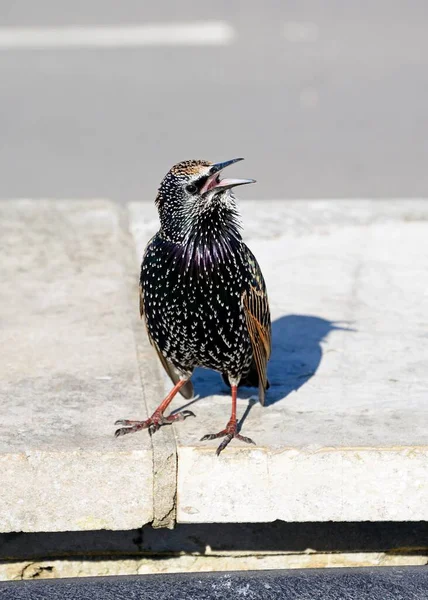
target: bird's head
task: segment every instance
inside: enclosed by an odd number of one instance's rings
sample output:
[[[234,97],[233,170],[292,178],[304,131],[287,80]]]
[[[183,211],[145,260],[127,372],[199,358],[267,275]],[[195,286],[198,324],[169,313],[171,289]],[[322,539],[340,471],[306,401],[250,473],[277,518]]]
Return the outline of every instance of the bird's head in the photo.
[[[215,164],[205,160],[187,160],[174,165],[163,179],[159,188],[156,202],[161,220],[162,230],[172,238],[177,238],[197,229],[206,229],[207,225],[215,226],[217,220],[227,218],[229,212],[232,219],[237,217],[232,188],[251,183],[256,183],[254,179],[239,179],[221,178],[222,171],[228,166],[242,160],[242,157]]]

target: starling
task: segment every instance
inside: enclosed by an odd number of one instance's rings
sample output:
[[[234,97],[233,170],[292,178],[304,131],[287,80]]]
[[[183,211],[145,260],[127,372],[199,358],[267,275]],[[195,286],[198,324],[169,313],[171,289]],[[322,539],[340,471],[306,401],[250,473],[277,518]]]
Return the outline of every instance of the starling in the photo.
[[[271,350],[271,328],[269,307],[265,283],[259,266],[254,256],[241,239],[239,216],[232,189],[237,186],[256,182],[251,179],[219,179],[223,168],[243,159],[238,158],[214,164],[203,160],[184,161],[172,167],[162,181],[155,201],[160,216],[160,229],[148,243],[141,266],[140,287],[140,314],[144,317],[148,334],[162,364],[174,384],[173,388],[149,419],[142,421],[119,420],[115,424],[124,426],[116,431],[117,436],[147,428],[153,433],[161,426],[194,415],[188,409],[165,417],[164,412],[178,391],[187,399],[193,398],[193,387],[190,380],[195,367],[203,367],[220,372],[231,388],[232,402],[231,416],[225,428],[220,433],[205,435],[202,440],[224,438],[217,450],[217,456],[233,438],[249,443],[254,443],[251,439],[240,435],[236,415],[237,386],[245,385],[258,387],[259,401],[264,405],[265,391],[269,385],[267,379],[267,364]]]

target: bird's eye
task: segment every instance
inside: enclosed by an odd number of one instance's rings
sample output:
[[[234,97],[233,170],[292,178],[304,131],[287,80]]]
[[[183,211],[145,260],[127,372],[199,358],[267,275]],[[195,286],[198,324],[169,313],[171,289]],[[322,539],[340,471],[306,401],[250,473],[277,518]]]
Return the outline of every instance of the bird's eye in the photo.
[[[193,194],[197,192],[197,186],[193,183],[190,184],[186,186],[186,190],[190,193]]]

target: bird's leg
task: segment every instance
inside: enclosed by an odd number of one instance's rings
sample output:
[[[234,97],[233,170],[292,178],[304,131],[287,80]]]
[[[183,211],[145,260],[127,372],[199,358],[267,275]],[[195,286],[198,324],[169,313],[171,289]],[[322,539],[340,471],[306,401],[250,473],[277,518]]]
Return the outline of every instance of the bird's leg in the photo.
[[[230,442],[234,438],[247,443],[255,444],[255,442],[249,438],[239,434],[236,414],[237,396],[237,385],[231,385],[232,397],[232,409],[231,416],[227,424],[225,429],[215,434],[209,434],[202,437],[200,441],[210,440],[222,437],[225,437],[216,451],[217,457]]]
[[[166,417],[163,414],[181,387],[188,381],[188,377],[186,378],[181,378],[151,416],[147,419],[143,421],[127,420],[119,420],[115,422],[115,425],[120,425],[124,426],[116,430],[115,435],[117,437],[144,429],[149,429],[151,433],[157,431],[162,425],[169,424],[175,421],[185,420],[189,416],[195,416],[193,412],[189,410],[185,410]]]

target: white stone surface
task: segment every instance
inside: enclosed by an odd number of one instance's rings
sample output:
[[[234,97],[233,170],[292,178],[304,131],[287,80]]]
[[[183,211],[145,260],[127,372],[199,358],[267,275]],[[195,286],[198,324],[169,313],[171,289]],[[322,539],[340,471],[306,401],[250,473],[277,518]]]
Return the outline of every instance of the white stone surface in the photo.
[[[203,370],[194,374],[194,384],[200,399],[191,406],[198,417],[174,426],[178,450],[177,518],[179,522],[292,521],[428,520],[428,203],[424,201],[340,201],[240,202],[244,223],[244,237],[260,262],[268,285],[273,321],[273,352],[269,373],[271,385],[265,407],[249,402],[251,390],[242,390],[238,410],[241,415],[249,408],[242,432],[256,440],[257,447],[247,447],[234,440],[218,459],[215,453],[217,441],[199,443],[201,435],[222,429],[230,415],[230,398],[218,375]],[[145,204],[130,205],[131,224],[139,254],[157,227],[156,211]]]
[[[428,251],[428,201],[352,201],[242,202],[245,238],[260,261],[268,285],[273,319],[273,352],[269,374],[271,384],[265,408],[250,401],[252,390],[240,390],[239,415],[247,413],[242,432],[256,440],[256,448],[233,441],[219,458],[215,455],[216,442],[198,442],[204,434],[222,429],[230,415],[230,397],[218,374],[198,369],[193,378],[199,399],[191,405],[198,418],[163,428],[150,438],[146,431],[114,440],[114,421],[119,418],[145,418],[161,399],[163,391],[153,353],[144,336],[144,325],[136,321],[138,306],[136,285],[142,249],[159,224],[154,206],[136,203],[129,206],[130,226],[136,244],[134,249],[119,207],[107,202],[12,201],[0,204],[0,403],[3,424],[0,440],[0,531],[57,531],[137,528],[150,521],[168,527],[174,518],[187,523],[289,521],[428,520]],[[171,408],[178,409],[184,402],[178,397]]]
[[[113,437],[115,419],[146,415],[137,363],[126,260],[129,249],[116,206],[108,202],[11,201],[0,203],[0,348],[0,401],[3,431],[0,437],[0,531],[56,531],[98,529],[131,529],[151,521],[153,513],[153,483],[151,442],[148,436],[131,436],[117,440]]]

